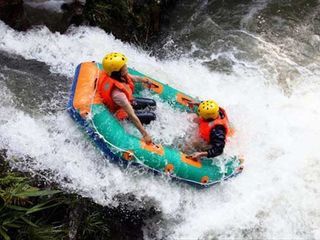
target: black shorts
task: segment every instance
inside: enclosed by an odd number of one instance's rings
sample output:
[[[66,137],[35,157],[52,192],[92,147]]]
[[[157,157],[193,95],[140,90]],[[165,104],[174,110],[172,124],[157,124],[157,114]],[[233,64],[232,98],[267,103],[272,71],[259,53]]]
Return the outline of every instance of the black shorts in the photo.
[[[154,112],[152,112],[156,107],[156,103],[153,99],[145,98],[135,98],[132,102],[132,106],[135,111],[135,113],[143,125],[144,124],[149,124],[151,121],[156,120],[156,116]]]

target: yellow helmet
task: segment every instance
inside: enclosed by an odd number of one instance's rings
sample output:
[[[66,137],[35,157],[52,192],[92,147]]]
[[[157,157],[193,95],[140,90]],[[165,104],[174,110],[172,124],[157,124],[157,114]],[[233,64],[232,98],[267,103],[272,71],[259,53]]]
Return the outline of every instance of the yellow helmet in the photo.
[[[119,71],[127,62],[127,60],[126,56],[121,53],[109,53],[103,58],[102,63],[104,69],[108,75],[112,75],[110,74],[115,71]]]
[[[209,100],[201,102],[198,108],[198,112],[199,116],[205,119],[211,119],[209,118],[216,119],[219,115],[219,107],[217,103],[215,101],[211,100]]]

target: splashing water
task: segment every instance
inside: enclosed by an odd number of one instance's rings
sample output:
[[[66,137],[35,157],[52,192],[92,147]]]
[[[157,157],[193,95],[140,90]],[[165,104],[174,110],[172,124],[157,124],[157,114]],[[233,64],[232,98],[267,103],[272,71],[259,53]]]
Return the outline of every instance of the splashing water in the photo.
[[[7,148],[9,156],[22,159],[16,164],[30,171],[50,171],[47,177],[60,183],[62,187],[92,198],[100,204],[113,204],[111,197],[118,193],[132,192],[139,197],[147,196],[156,199],[167,221],[171,224],[168,237],[174,239],[221,238],[243,238],[320,239],[320,211],[319,203],[320,195],[320,187],[319,126],[320,116],[319,112],[320,94],[319,74],[312,72],[300,76],[305,80],[296,84],[288,96],[273,80],[273,74],[266,74],[266,69],[256,63],[234,59],[235,64],[230,74],[211,72],[203,66],[201,60],[186,56],[172,60],[158,60],[139,48],[122,42],[96,28],[83,27],[72,29],[65,35],[50,32],[44,27],[31,30],[25,33],[17,32],[0,22],[0,50],[26,58],[44,62],[49,65],[51,71],[65,75],[65,84],[69,84],[77,64],[83,61],[101,60],[106,52],[117,51],[125,53],[129,59],[129,66],[201,99],[213,98],[228,111],[230,120],[237,130],[237,134],[227,145],[226,154],[242,153],[245,157],[245,171],[238,177],[209,189],[198,190],[191,187],[170,182],[162,178],[123,169],[108,163],[68,116],[64,108],[49,114],[29,114],[17,102],[17,97],[6,85],[6,75],[0,74],[1,91],[0,96],[0,148]],[[159,109],[164,120],[151,126],[149,130],[158,141],[157,134],[161,131],[161,139],[170,144],[179,133],[187,130],[184,112],[172,118],[173,112],[165,107]],[[264,48],[268,46],[258,43],[258,48]],[[50,109],[50,104],[38,107]],[[273,56],[268,55],[270,62]],[[65,96],[61,100],[66,102]]]

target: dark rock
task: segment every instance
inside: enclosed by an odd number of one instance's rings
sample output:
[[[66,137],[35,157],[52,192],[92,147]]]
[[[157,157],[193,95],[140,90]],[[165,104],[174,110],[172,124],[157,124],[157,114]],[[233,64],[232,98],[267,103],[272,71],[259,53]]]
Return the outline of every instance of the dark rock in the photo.
[[[48,27],[53,32],[57,31],[63,33],[67,30],[69,26],[73,24],[77,26],[84,24],[83,11],[84,5],[81,1],[76,0],[69,4],[65,3],[60,6],[64,13],[55,12],[45,9],[35,8],[29,5],[23,3],[23,0],[0,0],[0,19],[13,28],[20,31],[24,31],[32,26],[37,25],[44,25]]]
[[[70,3],[65,3],[61,5],[62,12],[58,12],[50,10],[45,9],[35,8],[31,5],[27,4],[24,5],[26,15],[29,21],[33,25],[44,25],[50,29],[50,31],[63,33],[67,30],[70,25],[74,25],[78,26],[85,23],[82,15],[83,11],[84,4],[77,0]]]
[[[80,26],[80,25],[85,23],[85,20],[83,14],[84,4],[81,2],[76,0],[73,2],[68,4],[66,3],[62,4],[61,8],[63,11],[63,15],[61,21],[62,26],[64,26],[65,27],[61,29],[60,32],[65,32],[70,25]]]
[[[1,177],[2,173],[6,171],[8,167],[8,163],[5,161],[7,157],[7,153],[6,155],[7,150],[5,149],[0,149],[0,175]]]
[[[24,31],[30,27],[30,24],[26,16],[23,5],[23,0],[0,0],[0,20],[4,21],[7,24],[11,27],[15,29]]]
[[[73,204],[69,205],[69,212],[68,216],[69,224],[69,229],[68,234],[69,240],[74,240],[78,239],[79,231],[81,224],[81,220],[85,217],[83,216],[84,212],[83,210],[85,207],[85,205],[83,200],[79,200],[75,203],[77,204]],[[91,200],[86,200],[89,201]]]
[[[68,98],[69,84],[66,84],[66,77],[55,73],[51,73],[48,66],[45,63],[34,60],[27,60],[22,57],[0,51],[0,72],[6,77],[2,80],[5,82],[6,86],[15,97],[15,102],[18,107],[31,114],[38,114],[42,112],[51,113],[65,109],[65,102],[62,98],[61,93],[64,92],[64,98]],[[53,100],[57,102],[57,106],[52,104]]]
[[[176,0],[87,0],[84,5],[83,1],[76,0],[71,3],[65,3],[61,5],[62,13],[53,12],[43,9],[38,9],[28,5],[24,5],[22,0],[0,0],[0,19],[13,28],[17,30],[25,30],[32,25],[45,25],[52,31],[58,31],[63,34],[70,25],[88,25],[97,26],[112,34],[122,40],[141,44],[146,43],[154,38],[160,32],[162,23],[165,19],[167,10],[174,6]]]
[[[100,27],[106,31],[113,33],[116,37],[126,41],[138,43],[145,43],[160,32],[161,20],[166,10],[174,4],[175,0],[160,1],[152,0],[139,0],[135,1],[131,0],[127,1],[123,0],[111,0],[107,1],[101,0],[87,0],[85,5],[84,12],[85,17],[91,25]]]
[[[6,152],[8,151],[5,149],[0,149],[0,162],[2,163],[7,157]]]
[[[126,194],[120,194],[114,197],[113,199],[116,206],[102,206],[95,203],[92,200],[74,195],[67,204],[68,219],[65,220],[69,222],[69,239],[84,239],[83,236],[90,232],[90,239],[119,239],[126,240],[143,239],[147,235],[151,235],[144,228],[148,223],[149,231],[153,233],[157,232],[161,221],[161,212],[156,207],[154,200],[148,198],[140,200],[136,198],[133,194],[130,193]]]
[[[106,211],[110,219],[117,219],[117,221],[112,221],[111,225],[115,235],[116,234],[117,239],[143,239],[143,229],[147,222],[156,222],[158,223],[161,218],[161,211],[157,208],[158,204],[152,199],[147,197],[140,200],[136,198],[136,196],[130,193],[126,194],[119,194],[112,199],[120,204],[115,207],[107,207]],[[152,232],[156,231],[153,227]],[[120,233],[122,235],[117,235]]]

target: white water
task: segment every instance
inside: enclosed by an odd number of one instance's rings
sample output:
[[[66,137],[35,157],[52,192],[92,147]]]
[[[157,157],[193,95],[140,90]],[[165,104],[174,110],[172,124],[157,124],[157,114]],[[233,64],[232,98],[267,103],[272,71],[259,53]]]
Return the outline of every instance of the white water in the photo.
[[[304,80],[292,85],[292,94],[287,97],[275,83],[273,74],[266,74],[265,67],[250,63],[237,62],[231,75],[210,72],[202,66],[200,61],[186,58],[175,61],[160,61],[134,46],[124,43],[96,28],[81,28],[72,30],[66,35],[54,34],[43,28],[23,33],[16,32],[0,22],[0,50],[16,54],[28,59],[34,59],[47,63],[53,72],[60,72],[68,77],[72,77],[77,64],[83,61],[100,60],[106,52],[115,51],[123,52],[129,59],[129,65],[155,78],[168,83],[189,94],[203,99],[213,98],[225,108],[237,130],[237,135],[231,141],[226,150],[228,154],[241,153],[246,157],[244,172],[238,177],[209,189],[198,190],[186,185],[181,186],[156,176],[131,172],[125,172],[118,167],[108,163],[84,136],[64,110],[54,115],[31,116],[21,111],[15,104],[14,98],[1,81],[0,116],[0,148],[8,148],[10,156],[21,157],[30,156],[33,160],[26,165],[30,171],[48,169],[52,171],[52,178],[60,183],[65,188],[93,198],[97,202],[103,204],[117,204],[110,200],[117,193],[133,192],[139,197],[148,196],[156,199],[167,220],[175,222],[170,225],[170,239],[190,239],[218,237],[223,239],[227,238],[308,239],[320,239],[320,161],[319,152],[320,92],[319,75],[311,74],[300,76]],[[271,64],[273,57],[277,61],[279,57],[275,52],[267,56]],[[161,130],[170,135],[172,127]],[[172,125],[179,125],[179,122],[173,121]]]

